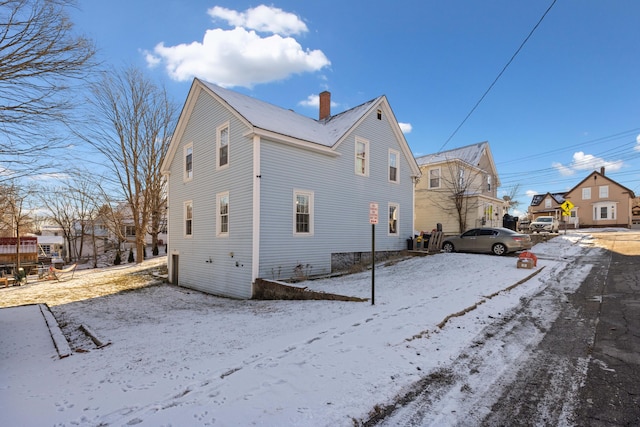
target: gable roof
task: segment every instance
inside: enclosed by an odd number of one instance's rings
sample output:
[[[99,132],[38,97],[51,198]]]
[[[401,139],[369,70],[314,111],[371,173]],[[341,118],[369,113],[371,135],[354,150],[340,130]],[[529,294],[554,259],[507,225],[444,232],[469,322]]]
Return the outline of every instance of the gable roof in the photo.
[[[477,168],[483,155],[486,153],[491,167],[496,176],[496,186],[500,185],[499,179],[488,141],[484,141],[478,143],[472,144],[454,149],[449,150],[417,157],[416,160],[419,166],[425,166],[449,162],[453,160],[459,160]]]
[[[450,161],[451,160],[458,159],[472,165],[477,166],[485,150],[489,151],[488,141],[485,141],[437,153],[417,157],[416,160],[420,166]]]
[[[551,196],[554,200],[556,203],[561,204],[565,201],[564,197],[566,193],[562,192],[563,193],[552,193],[546,192],[548,193],[534,195],[531,202],[531,206],[538,206],[547,196]]]
[[[569,190],[566,194],[567,195],[577,189],[585,182],[595,176],[597,177],[601,177],[620,187],[625,191],[629,193],[631,199],[635,198],[634,192],[630,189],[620,184],[612,179],[608,177],[603,173],[596,171],[594,171],[582,180],[575,186]]]
[[[415,176],[420,175],[420,171],[385,96],[383,95],[343,112],[322,120],[316,120],[295,112],[219,86],[196,78],[193,83],[181,114],[171,143],[162,167],[163,172],[167,170],[179,143],[179,136],[187,122],[183,116],[189,116],[200,88],[205,90],[220,102],[225,105],[256,134],[266,135],[277,138],[290,143],[300,143],[305,146],[314,145],[326,152],[331,151],[341,142],[344,137],[374,109],[380,108],[384,110],[388,116],[393,118],[390,123],[395,124],[394,131],[398,140]]]
[[[316,120],[289,110],[207,82],[201,82],[204,86],[216,95],[225,103],[239,114],[254,127],[298,139],[323,145],[330,147],[334,145],[341,136],[353,127],[355,123],[369,111],[372,105],[383,98],[382,96],[372,100],[325,120]]]

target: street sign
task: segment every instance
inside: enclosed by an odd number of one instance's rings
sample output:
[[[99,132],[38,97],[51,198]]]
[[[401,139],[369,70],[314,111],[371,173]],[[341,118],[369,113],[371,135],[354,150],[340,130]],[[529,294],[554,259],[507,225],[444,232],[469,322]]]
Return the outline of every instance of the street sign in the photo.
[[[369,208],[369,218],[370,224],[378,224],[378,203],[372,202],[371,201]]]
[[[575,207],[573,203],[570,203],[572,202],[568,200],[564,200],[566,201],[560,205],[560,206],[566,215],[570,215],[571,210]]]

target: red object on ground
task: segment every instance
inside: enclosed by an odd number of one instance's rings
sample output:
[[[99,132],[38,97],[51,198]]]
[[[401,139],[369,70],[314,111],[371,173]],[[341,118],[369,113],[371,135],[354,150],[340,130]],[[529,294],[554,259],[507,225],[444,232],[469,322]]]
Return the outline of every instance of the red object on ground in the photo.
[[[519,256],[519,259],[532,259],[534,267],[537,266],[537,257],[532,253],[527,251],[523,251]]]

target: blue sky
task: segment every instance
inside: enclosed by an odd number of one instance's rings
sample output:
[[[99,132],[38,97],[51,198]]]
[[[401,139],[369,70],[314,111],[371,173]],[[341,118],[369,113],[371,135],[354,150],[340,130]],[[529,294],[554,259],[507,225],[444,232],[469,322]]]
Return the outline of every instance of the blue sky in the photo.
[[[437,0],[380,2],[366,1],[280,1],[270,2],[179,0],[112,0],[105,2],[81,0],[71,16],[78,30],[95,40],[103,63],[115,66],[135,65],[147,69],[156,80],[165,85],[176,102],[182,106],[194,76],[272,103],[317,118],[317,93],[328,89],[332,94],[332,113],[341,112],[381,95],[386,95],[416,157],[483,141],[489,141],[504,192],[519,184],[520,209],[526,209],[533,193],[567,191],[594,170],[604,166],[608,176],[639,194],[640,186],[640,3],[636,0],[523,0],[447,1]],[[494,81],[550,6],[547,15],[490,91],[458,131],[458,127]]]

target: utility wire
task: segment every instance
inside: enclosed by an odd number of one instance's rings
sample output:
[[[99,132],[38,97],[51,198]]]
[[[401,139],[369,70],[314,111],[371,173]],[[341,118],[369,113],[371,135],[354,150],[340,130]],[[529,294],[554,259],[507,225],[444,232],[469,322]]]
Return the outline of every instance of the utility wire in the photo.
[[[503,68],[488,88],[463,120],[449,137],[438,151],[438,153],[442,151],[446,145],[447,145],[478,107],[513,61],[539,26],[555,4],[557,0],[553,0],[551,4],[547,9],[539,20]]]

